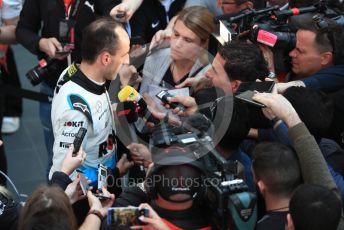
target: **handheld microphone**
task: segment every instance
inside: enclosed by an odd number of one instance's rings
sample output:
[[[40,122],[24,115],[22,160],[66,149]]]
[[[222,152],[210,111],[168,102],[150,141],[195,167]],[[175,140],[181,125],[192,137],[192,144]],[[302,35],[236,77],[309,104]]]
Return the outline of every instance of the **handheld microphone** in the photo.
[[[148,110],[146,102],[144,100],[140,94],[132,87],[128,85],[127,85],[118,93],[118,97],[121,103],[122,102],[127,101],[131,101],[137,104],[138,106],[137,113],[138,111],[139,116],[144,117],[150,122],[156,124],[160,123],[160,120],[152,116],[151,112]]]
[[[116,114],[119,119],[124,118],[126,119],[128,123],[133,123],[137,121],[138,117],[138,115],[136,110],[137,108],[133,101],[125,101],[123,102],[118,103],[117,108]]]

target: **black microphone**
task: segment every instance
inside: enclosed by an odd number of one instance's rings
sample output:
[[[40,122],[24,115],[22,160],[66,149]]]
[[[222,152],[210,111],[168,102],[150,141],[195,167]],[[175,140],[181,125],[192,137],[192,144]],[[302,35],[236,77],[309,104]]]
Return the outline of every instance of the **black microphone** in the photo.
[[[118,103],[116,112],[117,116],[119,119],[124,118],[126,119],[128,123],[132,123],[136,122],[138,118],[138,114],[136,110],[137,108],[137,107],[134,102],[130,101],[126,101]]]
[[[291,16],[295,16],[301,14],[312,12],[314,12],[318,10],[318,8],[314,6],[310,6],[310,7],[297,8],[293,8],[288,10],[285,10],[275,11],[274,14],[278,19],[282,19]]]

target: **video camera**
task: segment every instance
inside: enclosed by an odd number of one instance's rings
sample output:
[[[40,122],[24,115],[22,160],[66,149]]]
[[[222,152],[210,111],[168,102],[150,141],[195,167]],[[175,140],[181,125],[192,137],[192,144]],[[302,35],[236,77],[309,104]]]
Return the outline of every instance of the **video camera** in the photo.
[[[290,50],[295,47],[296,40],[295,35],[297,28],[294,24],[288,23],[288,19],[292,16],[308,13],[319,13],[325,17],[333,19],[340,25],[344,26],[344,18],[343,13],[337,9],[332,9],[327,6],[325,1],[318,1],[320,2],[312,6],[300,8],[293,8],[289,10],[279,10],[278,7],[270,7],[260,10],[251,9],[242,11],[236,14],[227,14],[216,17],[215,20],[220,22],[220,36],[224,42],[229,42],[234,39],[247,38],[254,43],[261,43],[269,46],[275,49],[281,49]]]
[[[215,149],[212,139],[208,134],[209,127],[211,123],[207,118],[202,115],[197,115],[196,117],[185,123],[179,128],[168,126],[163,123],[153,131],[152,138],[153,145],[156,147],[165,148],[172,145],[178,145],[188,158],[199,161],[203,163],[206,176],[204,183],[207,188],[205,196],[205,203],[212,214],[211,219],[213,229],[254,229],[257,217],[256,195],[248,191],[248,187],[243,180],[237,179],[238,171],[238,162],[225,160]],[[155,156],[153,151],[153,162],[163,162],[164,154],[159,160],[159,156]]]

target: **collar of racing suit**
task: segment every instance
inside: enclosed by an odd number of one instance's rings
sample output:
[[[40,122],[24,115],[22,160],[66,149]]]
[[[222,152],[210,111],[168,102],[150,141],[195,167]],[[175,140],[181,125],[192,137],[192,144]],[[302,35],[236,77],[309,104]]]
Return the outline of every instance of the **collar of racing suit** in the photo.
[[[75,73],[71,79],[71,81],[72,81],[79,85],[88,91],[97,95],[99,95],[103,94],[106,90],[106,84],[99,85],[94,82],[88,78],[86,76],[82,71],[78,68],[77,72]]]

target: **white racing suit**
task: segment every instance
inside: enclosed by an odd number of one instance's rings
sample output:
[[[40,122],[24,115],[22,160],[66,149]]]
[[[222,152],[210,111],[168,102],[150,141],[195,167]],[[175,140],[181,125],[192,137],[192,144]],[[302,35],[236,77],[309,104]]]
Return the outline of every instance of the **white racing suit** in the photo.
[[[87,129],[86,135],[82,143],[83,148],[87,155],[85,161],[78,169],[84,173],[88,179],[92,181],[92,186],[97,186],[97,175],[98,165],[101,163],[108,168],[113,169],[116,167],[116,141],[111,104],[105,84],[99,84],[87,78],[75,64],[71,64],[61,75],[57,85],[52,103],[52,111],[51,116],[54,135],[55,139],[53,149],[53,164],[49,175],[49,179],[55,171],[61,170],[62,163],[68,150],[69,145],[74,141],[75,136],[80,128],[83,127]],[[70,175],[71,179],[75,179],[76,175],[76,170]]]

